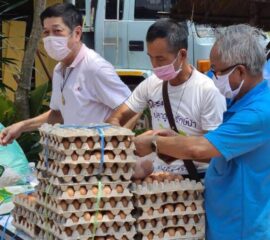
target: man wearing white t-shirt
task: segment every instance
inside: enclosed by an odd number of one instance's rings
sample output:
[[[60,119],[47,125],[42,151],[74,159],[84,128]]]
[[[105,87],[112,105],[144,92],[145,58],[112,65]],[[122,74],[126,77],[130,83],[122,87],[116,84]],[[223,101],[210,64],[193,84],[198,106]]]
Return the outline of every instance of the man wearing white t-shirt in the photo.
[[[123,103],[130,95],[130,91],[126,85],[122,82],[116,73],[112,65],[92,50],[88,48],[81,42],[82,32],[82,17],[79,11],[71,4],[56,4],[44,10],[40,17],[43,28],[43,37],[44,47],[49,56],[59,62],[54,69],[52,94],[49,111],[34,118],[16,123],[4,129],[0,134],[0,144],[5,145],[12,142],[16,138],[20,136],[22,132],[34,130],[46,122],[53,124],[55,123],[74,124],[78,125],[102,122],[111,114],[113,110]]]
[[[123,125],[138,112],[141,112],[148,106],[151,112],[153,129],[170,128],[167,116],[165,112],[162,91],[163,82],[168,80],[168,94],[175,123],[180,133],[187,135],[192,135],[196,136],[201,135],[216,128],[222,121],[223,113],[226,109],[225,99],[220,93],[211,79],[196,70],[193,66],[189,65],[187,57],[187,51],[188,33],[183,25],[168,19],[162,19],[154,23],[149,29],[146,37],[148,54],[152,64],[154,74],[142,82],[134,91],[127,101],[113,113],[107,122],[118,125]],[[178,174],[188,174],[182,160],[177,160],[170,164],[167,164],[156,156],[152,156],[146,157],[154,160],[154,168],[157,172],[161,170],[172,172]],[[199,171],[203,171],[208,165],[200,163],[195,163]],[[143,166],[144,162],[141,160],[136,167]]]

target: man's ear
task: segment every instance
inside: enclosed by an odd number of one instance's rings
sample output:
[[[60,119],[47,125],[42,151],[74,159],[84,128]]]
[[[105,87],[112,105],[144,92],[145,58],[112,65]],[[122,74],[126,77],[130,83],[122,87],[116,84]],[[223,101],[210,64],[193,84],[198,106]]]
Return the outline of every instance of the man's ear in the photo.
[[[187,50],[185,49],[180,49],[179,51],[179,55],[182,59],[186,59],[187,57]]]
[[[77,26],[76,28],[75,26],[74,33],[76,38],[80,40],[82,36],[82,27],[81,26]]]

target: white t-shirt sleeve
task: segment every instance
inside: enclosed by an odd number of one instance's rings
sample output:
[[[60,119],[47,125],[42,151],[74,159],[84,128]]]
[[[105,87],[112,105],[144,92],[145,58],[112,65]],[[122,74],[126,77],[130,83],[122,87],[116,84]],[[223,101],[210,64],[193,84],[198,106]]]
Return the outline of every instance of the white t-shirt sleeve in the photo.
[[[204,92],[203,101],[201,112],[201,118],[202,128],[204,131],[208,131],[213,130],[219,126],[222,122],[223,118],[223,114],[226,109],[226,102],[224,96],[220,93],[218,89],[213,87],[207,87]]]
[[[134,90],[131,95],[125,103],[131,110],[137,113],[142,112],[147,107],[148,101],[148,95],[147,90],[148,92],[147,83],[149,79],[146,79],[140,83]]]
[[[108,106],[112,109],[114,109],[120,105],[131,95],[131,91],[130,90],[122,81],[116,73],[114,69],[111,65],[107,63],[108,64],[103,64],[96,72],[96,78],[94,82],[96,93],[98,100]]]
[[[58,110],[60,109],[59,102],[57,99],[59,99],[59,95],[61,91],[60,90],[60,86],[57,84],[60,84],[56,82],[54,78],[52,80],[52,92],[50,102],[50,109],[55,110],[59,111]],[[56,70],[54,70],[53,75],[55,71]]]

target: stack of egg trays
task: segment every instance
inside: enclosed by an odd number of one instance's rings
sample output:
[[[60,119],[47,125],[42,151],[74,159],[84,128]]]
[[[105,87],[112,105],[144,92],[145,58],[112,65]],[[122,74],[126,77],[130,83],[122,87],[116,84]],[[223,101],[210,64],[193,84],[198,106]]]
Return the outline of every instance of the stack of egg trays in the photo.
[[[13,219],[12,223],[17,229],[22,231],[28,235],[32,238],[36,237],[40,230],[37,226],[36,224],[37,220],[36,207],[36,194],[18,194],[13,197],[13,202],[15,206],[11,213],[13,217]]]
[[[182,180],[177,177],[173,180],[172,178],[166,179],[162,182],[155,180],[151,182],[144,181],[138,184],[133,182],[132,189],[134,195],[136,211],[138,215],[136,225],[139,239],[187,239],[204,239],[205,231],[205,219],[203,205],[203,195],[204,186],[199,182],[192,181],[188,179]]]
[[[101,155],[101,139],[96,129],[78,128],[62,128],[57,125],[53,126],[46,124],[40,128],[41,140],[44,149],[40,156],[41,160],[38,164],[38,176],[40,183],[37,187],[38,195],[38,202],[37,211],[39,220],[37,224],[42,230],[37,238],[41,239],[45,239],[45,233],[53,238],[60,239],[88,239],[92,237],[98,237],[122,239],[132,239],[136,233],[134,225],[135,219],[131,216],[131,212],[134,208],[131,199],[132,195],[128,187],[133,171],[133,167],[135,163],[133,152],[135,147],[132,141],[133,134],[130,130],[119,127],[109,127],[103,128],[105,144],[104,151],[104,166],[103,171],[99,174],[100,161]],[[100,204],[97,206],[98,175],[102,176],[100,180],[102,184],[102,191]],[[97,227],[96,232],[93,224],[97,220]]]

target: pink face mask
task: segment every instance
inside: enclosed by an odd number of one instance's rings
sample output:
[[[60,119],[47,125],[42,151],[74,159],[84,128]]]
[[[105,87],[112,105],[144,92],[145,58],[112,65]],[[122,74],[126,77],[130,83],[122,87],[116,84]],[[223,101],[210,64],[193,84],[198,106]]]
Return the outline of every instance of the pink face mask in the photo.
[[[163,81],[168,81],[174,79],[182,70],[182,64],[180,65],[178,70],[176,72],[175,69],[174,64],[176,61],[178,57],[178,55],[175,60],[170,64],[155,68],[153,68],[153,70],[156,76],[160,79],[165,80]]]

